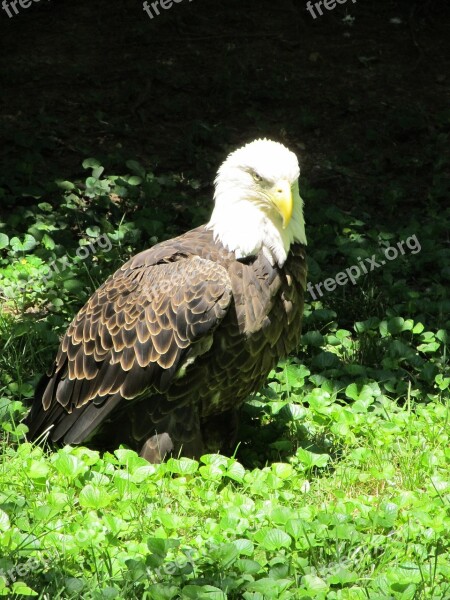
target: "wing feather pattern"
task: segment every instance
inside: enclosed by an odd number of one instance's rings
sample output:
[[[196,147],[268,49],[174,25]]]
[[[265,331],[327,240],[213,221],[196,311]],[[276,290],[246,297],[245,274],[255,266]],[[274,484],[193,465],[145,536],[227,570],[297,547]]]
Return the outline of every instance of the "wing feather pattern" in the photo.
[[[50,426],[55,425],[49,436],[52,441],[63,440],[67,443],[76,443],[88,435],[122,399],[133,399],[142,395],[147,391],[162,392],[168,388],[184,355],[215,330],[226,314],[232,298],[232,286],[226,269],[216,262],[196,256],[176,256],[152,265],[151,249],[131,259],[99,288],[72,321],[60,345],[53,371],[42,394],[42,403],[35,403],[27,421],[30,431],[30,438],[35,438]]]

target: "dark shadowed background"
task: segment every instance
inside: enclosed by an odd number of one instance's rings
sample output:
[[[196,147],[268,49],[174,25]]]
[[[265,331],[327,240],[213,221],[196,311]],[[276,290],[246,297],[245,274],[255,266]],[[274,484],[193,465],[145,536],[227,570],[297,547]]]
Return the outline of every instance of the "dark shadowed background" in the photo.
[[[371,204],[376,204],[394,178],[402,178],[404,203],[424,206],[433,178],[440,133],[449,129],[449,8],[446,0],[413,1],[391,0],[346,2],[313,19],[302,0],[215,1],[185,0],[150,20],[139,0],[39,1],[10,18],[3,9],[0,14],[2,31],[1,156],[3,206],[19,202],[57,178],[70,179],[82,175],[81,162],[87,155],[96,157],[108,168],[120,170],[127,159],[134,158],[158,173],[171,171],[200,178],[202,185],[210,184],[217,167],[227,151],[258,136],[270,136],[284,142],[299,154],[306,180],[332,192],[334,202],[346,207],[349,187],[358,186],[360,194]]]

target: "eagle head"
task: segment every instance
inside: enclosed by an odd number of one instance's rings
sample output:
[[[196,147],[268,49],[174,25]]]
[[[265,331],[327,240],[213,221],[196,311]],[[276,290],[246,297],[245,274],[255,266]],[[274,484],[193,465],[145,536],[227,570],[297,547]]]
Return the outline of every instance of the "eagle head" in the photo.
[[[213,230],[215,238],[221,242],[228,250],[233,251],[238,259],[256,255],[261,249],[273,264],[284,265],[291,244],[295,242],[306,244],[305,227],[303,215],[303,203],[299,193],[298,181],[300,170],[296,155],[280,143],[265,139],[257,139],[232,152],[219,168],[215,182],[215,206],[207,227]]]

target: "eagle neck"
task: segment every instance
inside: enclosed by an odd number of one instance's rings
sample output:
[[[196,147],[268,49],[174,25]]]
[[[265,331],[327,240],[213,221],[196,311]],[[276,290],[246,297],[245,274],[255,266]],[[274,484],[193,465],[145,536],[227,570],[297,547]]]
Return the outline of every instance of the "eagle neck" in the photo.
[[[272,265],[283,266],[287,258],[291,244],[298,242],[306,245],[305,227],[303,216],[303,203],[296,189],[295,194],[294,214],[287,228],[283,229],[274,222],[260,207],[257,203],[246,198],[241,198],[234,193],[219,192],[216,188],[215,205],[210,221],[204,226],[213,232],[214,241],[219,242],[239,259],[255,256],[262,250]]]

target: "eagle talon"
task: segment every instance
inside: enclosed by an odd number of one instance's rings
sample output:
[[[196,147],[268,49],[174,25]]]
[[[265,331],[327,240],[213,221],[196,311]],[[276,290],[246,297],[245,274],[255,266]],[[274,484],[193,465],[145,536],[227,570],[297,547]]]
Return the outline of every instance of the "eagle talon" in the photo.
[[[142,458],[153,464],[157,464],[163,462],[167,455],[171,453],[174,447],[173,443],[168,433],[163,433],[161,434],[157,434],[146,440],[139,453]]]

